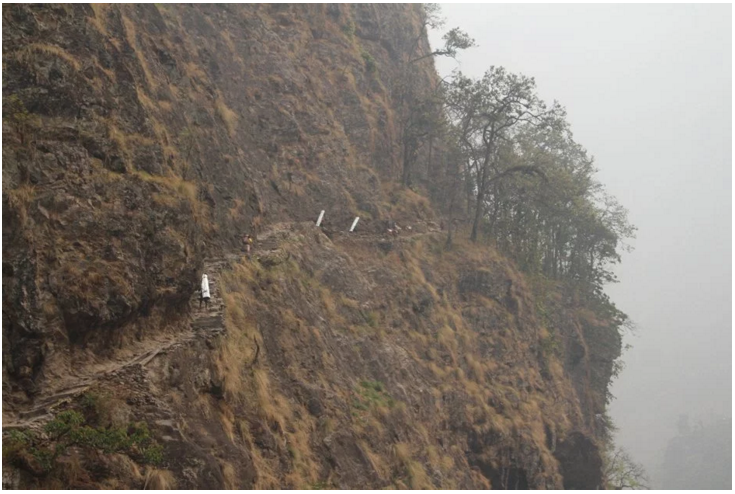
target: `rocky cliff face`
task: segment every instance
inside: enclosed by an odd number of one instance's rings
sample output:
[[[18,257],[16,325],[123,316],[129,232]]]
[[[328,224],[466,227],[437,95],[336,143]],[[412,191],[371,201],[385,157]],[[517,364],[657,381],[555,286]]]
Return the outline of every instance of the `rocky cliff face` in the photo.
[[[609,322],[558,287],[526,279],[507,261],[489,248],[461,244],[446,252],[433,205],[422,195],[397,187],[399,138],[391,90],[404,40],[418,37],[421,13],[417,5],[84,6],[3,6],[3,424],[9,449],[3,453],[3,480],[9,486],[236,488],[269,487],[595,488],[600,480],[598,444],[607,388],[621,341]],[[200,309],[194,293],[203,271],[213,282],[213,307]],[[396,239],[382,235],[387,217],[412,226],[412,232]],[[252,258],[241,255],[239,238],[245,231],[258,235]],[[362,217],[356,235],[343,234],[357,214]],[[321,209],[328,211],[323,230],[312,224]],[[50,458],[42,453],[63,442],[62,452]],[[428,63],[424,83],[435,77]]]

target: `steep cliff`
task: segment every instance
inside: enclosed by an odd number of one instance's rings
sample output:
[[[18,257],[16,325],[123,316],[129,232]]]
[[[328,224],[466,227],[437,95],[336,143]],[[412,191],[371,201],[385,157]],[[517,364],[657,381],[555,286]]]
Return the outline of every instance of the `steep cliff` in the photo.
[[[400,72],[400,46],[415,38],[428,53],[428,43],[420,35],[421,11],[418,5],[309,5],[184,6],[12,5],[3,8],[3,480],[9,486],[236,488],[267,487],[595,488],[600,480],[599,441],[609,382],[621,343],[613,322],[559,285],[527,278],[491,248],[460,242],[447,251],[435,206],[425,196],[398,186],[400,150],[393,82]],[[200,309],[195,292],[203,271],[213,280],[213,306]],[[383,235],[387,218],[413,228],[398,239]],[[252,258],[240,253],[240,237],[247,232],[258,235]],[[436,77],[429,60],[421,84],[431,85]],[[327,215],[322,229],[312,223],[322,208]],[[361,218],[356,234],[344,233],[357,215]]]

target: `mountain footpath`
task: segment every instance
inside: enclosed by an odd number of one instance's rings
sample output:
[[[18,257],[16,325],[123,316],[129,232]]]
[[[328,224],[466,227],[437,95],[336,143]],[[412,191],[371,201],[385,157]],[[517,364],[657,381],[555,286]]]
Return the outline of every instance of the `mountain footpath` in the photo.
[[[3,487],[23,488],[597,488],[602,480],[601,444],[608,432],[605,415],[608,386],[621,350],[619,333],[610,316],[561,282],[528,275],[491,246],[468,241],[469,224],[445,221],[446,208],[425,191],[435,176],[431,164],[414,170],[418,186],[400,186],[401,140],[393,82],[401,73],[399,50],[410,41],[429,54],[420,5],[149,5],[10,5],[3,8]],[[211,306],[199,308],[198,288],[202,273],[209,275]],[[416,71],[418,85],[434,85],[436,78],[430,59]],[[245,232],[256,238],[250,256],[241,251]],[[386,232],[393,221],[404,227],[397,237]],[[321,228],[313,224],[321,210],[327,211]],[[356,216],[361,218],[354,233],[346,232]],[[449,245],[447,224],[456,230]]]

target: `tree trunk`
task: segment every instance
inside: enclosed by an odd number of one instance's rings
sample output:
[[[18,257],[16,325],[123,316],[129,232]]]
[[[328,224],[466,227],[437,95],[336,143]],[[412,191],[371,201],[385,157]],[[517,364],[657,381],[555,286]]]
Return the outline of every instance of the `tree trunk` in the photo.
[[[429,137],[428,163],[427,164],[427,178],[431,179],[434,176],[432,168],[432,164],[433,144],[433,135]]]
[[[470,240],[473,242],[476,242],[479,228],[479,224],[484,208],[484,197],[485,195],[484,190],[480,189],[478,192],[477,202],[475,212]]]
[[[464,185],[466,200],[466,213],[468,217],[471,213],[471,205],[473,193],[472,192],[472,178],[469,163],[465,162],[465,178]]]
[[[451,212],[449,216],[448,227],[448,234],[447,239],[445,245],[445,249],[447,249],[451,248],[453,241],[453,234],[452,230],[453,220]]]
[[[409,144],[404,141],[403,166],[402,184],[405,186],[410,186],[410,182],[411,168]]]
[[[494,235],[494,231],[498,216],[499,208],[499,188],[496,184],[494,191],[493,211],[492,215],[490,219],[489,230],[489,234],[490,236]]]
[[[489,165],[490,152],[489,147],[486,153],[482,168],[482,171],[478,186],[477,199],[475,213],[472,230],[470,240],[476,243],[480,220],[484,211],[484,201],[486,193],[487,183],[487,173]]]

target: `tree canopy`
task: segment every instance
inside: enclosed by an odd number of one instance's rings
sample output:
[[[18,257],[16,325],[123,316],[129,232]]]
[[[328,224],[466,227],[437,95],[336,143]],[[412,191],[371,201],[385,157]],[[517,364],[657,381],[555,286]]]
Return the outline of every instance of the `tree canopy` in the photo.
[[[635,229],[628,221],[627,212],[595,179],[594,162],[583,147],[574,140],[564,109],[556,102],[548,105],[538,97],[534,78],[508,72],[504,67],[491,67],[482,78],[474,79],[459,73],[445,83],[446,111],[452,126],[450,134],[461,164],[468,218],[471,223],[470,239],[478,242],[481,236],[514,257],[524,269],[591,286],[591,292],[602,296],[603,284],[616,281],[611,266],[620,261],[620,254],[629,248],[626,240],[634,237]]]

